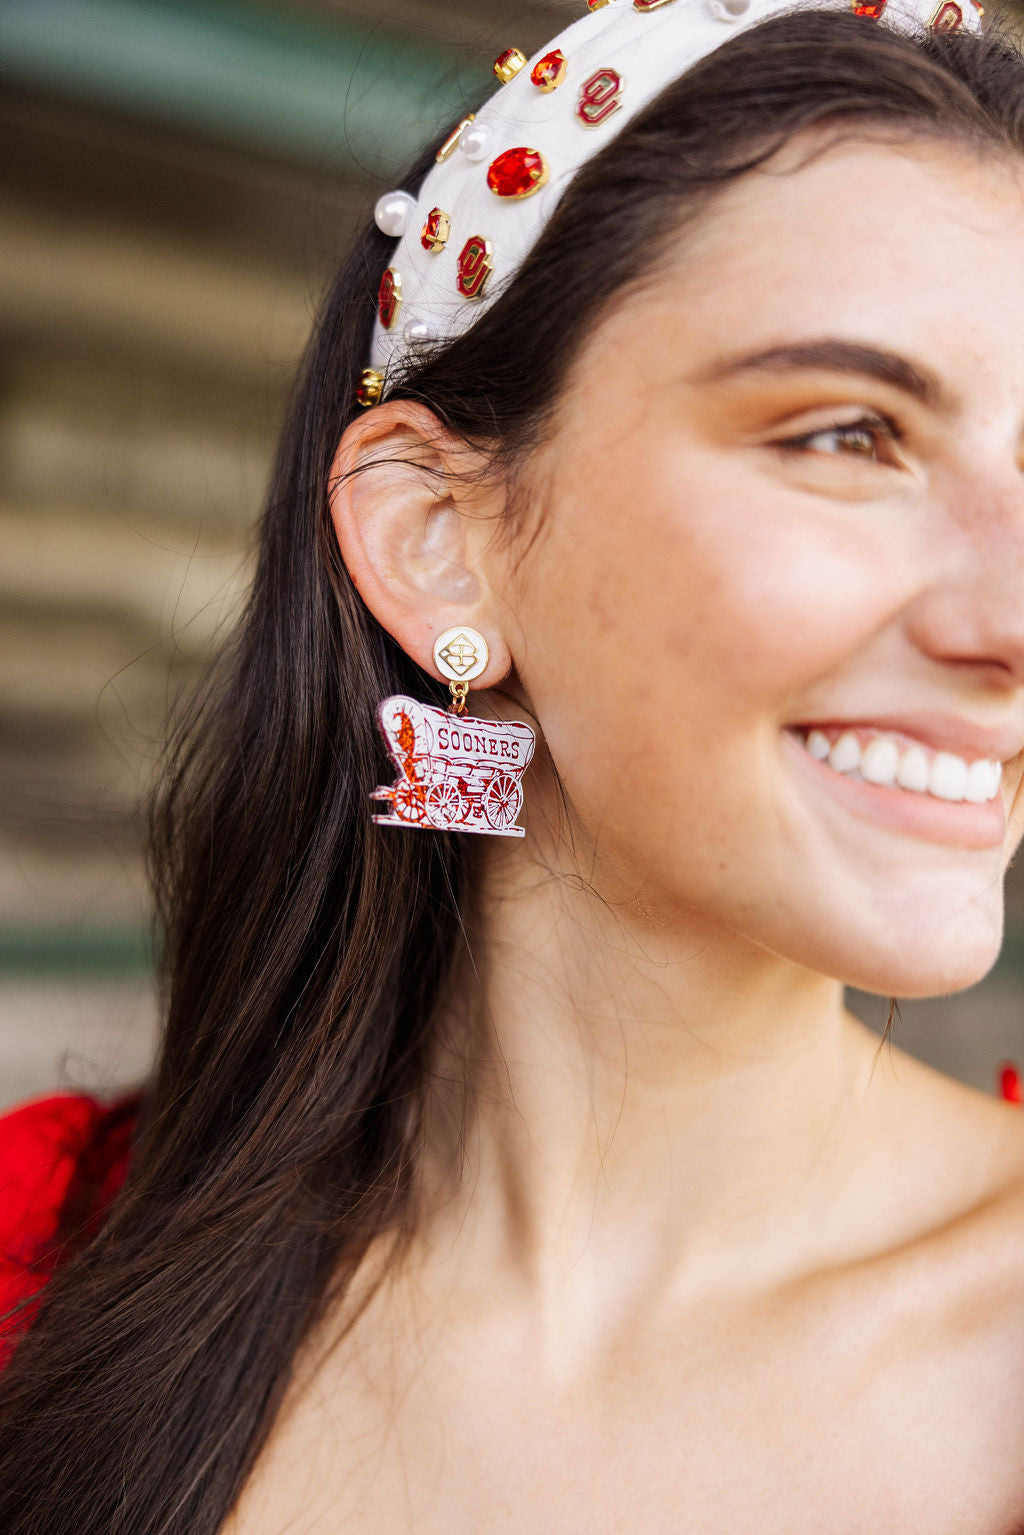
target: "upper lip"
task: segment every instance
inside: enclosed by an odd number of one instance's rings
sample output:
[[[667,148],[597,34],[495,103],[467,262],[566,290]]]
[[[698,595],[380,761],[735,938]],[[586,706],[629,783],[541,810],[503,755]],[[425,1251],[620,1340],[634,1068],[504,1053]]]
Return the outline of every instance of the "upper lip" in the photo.
[[[1024,726],[1018,723],[1006,722],[997,726],[985,726],[955,715],[928,711],[920,711],[889,715],[881,714],[851,718],[828,717],[801,722],[800,728],[840,727],[846,729],[872,729],[904,735],[927,747],[952,753],[969,761],[983,759],[1006,762],[1024,750]]]

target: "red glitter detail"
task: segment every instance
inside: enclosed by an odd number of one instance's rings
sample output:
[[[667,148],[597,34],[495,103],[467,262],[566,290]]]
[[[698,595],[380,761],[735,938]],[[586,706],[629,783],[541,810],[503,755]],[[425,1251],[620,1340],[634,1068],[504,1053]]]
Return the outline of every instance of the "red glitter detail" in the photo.
[[[1006,1063],[1001,1067],[1000,1078],[1000,1085],[1001,1097],[1006,1101],[1017,1104],[1024,1104],[1024,1089],[1019,1071],[1012,1063]]]
[[[952,32],[962,29],[963,15],[960,5],[954,0],[943,0],[929,23],[932,30],[936,32]]]
[[[387,802],[388,813],[371,817],[378,824],[522,837],[525,831],[515,824],[524,799],[520,780],[536,749],[534,731],[522,722],[484,720],[466,715],[457,716],[401,694],[385,699],[378,711],[378,721],[397,775],[393,783],[373,789],[369,798]]]
[[[854,0],[853,7],[853,15],[874,20],[880,19],[886,8],[887,0]]]
[[[540,59],[531,71],[531,82],[543,91],[550,91],[556,88],[564,78],[567,66],[564,52],[556,49]]]
[[[380,322],[385,329],[392,329],[401,303],[401,276],[393,269],[388,267],[383,274],[378,293],[378,311]]]
[[[543,155],[537,150],[526,147],[517,147],[504,152],[493,161],[488,170],[487,183],[491,191],[501,198],[521,198],[529,195],[546,180],[547,168]]]
[[[464,298],[477,298],[482,294],[493,267],[491,244],[483,236],[473,236],[466,243],[460,255],[458,263],[457,289]]]

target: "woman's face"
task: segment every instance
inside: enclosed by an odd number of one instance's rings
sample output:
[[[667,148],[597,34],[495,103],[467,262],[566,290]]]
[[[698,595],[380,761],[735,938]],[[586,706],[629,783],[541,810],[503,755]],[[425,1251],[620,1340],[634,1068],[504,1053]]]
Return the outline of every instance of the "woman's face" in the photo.
[[[558,429],[531,466],[532,510],[507,573],[509,637],[521,681],[568,796],[581,861],[599,891],[671,926],[688,910],[806,967],[883,994],[928,995],[969,986],[992,966],[1002,938],[1002,876],[1021,835],[1020,781],[1024,756],[1024,182],[1020,169],[929,142],[900,149],[864,137],[801,166],[795,145],[774,170],[738,181],[648,290],[617,305],[587,339],[562,396]],[[964,770],[937,754],[1004,761],[1000,792],[988,804],[950,801],[928,791],[862,782],[811,756],[795,727],[817,727],[829,745],[852,729],[860,746],[884,738],[863,761],[867,775],[919,774],[953,794]],[[556,796],[540,765],[528,783],[531,827],[539,829]]]

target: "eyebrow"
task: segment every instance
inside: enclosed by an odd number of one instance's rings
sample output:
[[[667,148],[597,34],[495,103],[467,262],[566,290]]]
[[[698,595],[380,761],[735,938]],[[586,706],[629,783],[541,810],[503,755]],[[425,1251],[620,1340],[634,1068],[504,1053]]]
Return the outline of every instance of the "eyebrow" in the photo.
[[[860,374],[883,382],[908,394],[927,406],[949,412],[953,407],[952,397],[933,372],[899,354],[869,345],[833,338],[825,338],[778,346],[736,357],[720,359],[701,372],[692,382],[700,384],[718,383],[746,372],[779,373],[794,370],[812,370]]]

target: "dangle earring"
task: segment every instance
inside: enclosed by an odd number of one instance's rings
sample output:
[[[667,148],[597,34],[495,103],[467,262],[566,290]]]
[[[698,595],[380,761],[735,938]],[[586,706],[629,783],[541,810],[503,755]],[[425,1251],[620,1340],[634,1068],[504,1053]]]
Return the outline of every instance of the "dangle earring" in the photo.
[[[392,785],[375,788],[370,798],[389,802],[390,813],[371,816],[376,824],[522,837],[526,830],[514,824],[524,801],[520,780],[535,751],[535,733],[525,723],[488,720],[469,716],[465,713],[469,683],[486,669],[489,651],[483,634],[460,625],[439,635],[432,650],[435,667],[448,680],[452,701],[447,711],[404,695],[389,696],[378,707],[378,721],[398,776]]]

